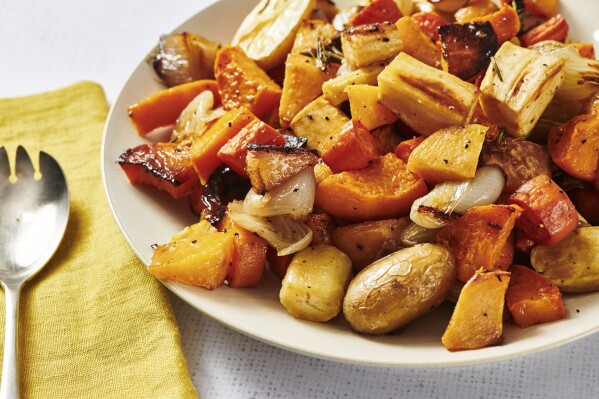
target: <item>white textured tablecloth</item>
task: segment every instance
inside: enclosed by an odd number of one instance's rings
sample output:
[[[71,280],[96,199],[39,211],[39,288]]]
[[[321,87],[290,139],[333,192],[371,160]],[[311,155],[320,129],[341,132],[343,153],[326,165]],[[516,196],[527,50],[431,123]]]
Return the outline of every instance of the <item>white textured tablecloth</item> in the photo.
[[[228,329],[204,316],[171,294],[181,332],[183,347],[194,383],[201,398],[524,398],[599,398],[599,333],[548,351],[522,358],[479,366],[436,369],[410,369],[365,367],[320,360],[272,347]],[[110,102],[114,102],[129,74],[156,41],[159,34],[168,32],[213,1],[209,0],[86,0],[0,0],[0,97],[25,95],[58,88],[80,80],[92,80],[102,85]]]

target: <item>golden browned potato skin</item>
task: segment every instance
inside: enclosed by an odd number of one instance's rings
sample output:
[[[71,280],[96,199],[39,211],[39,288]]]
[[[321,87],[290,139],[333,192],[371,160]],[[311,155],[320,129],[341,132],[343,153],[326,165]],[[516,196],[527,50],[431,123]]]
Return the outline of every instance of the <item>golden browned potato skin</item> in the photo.
[[[348,288],[343,305],[344,316],[354,330],[367,334],[385,334],[403,326],[440,304],[447,296],[456,277],[456,270],[453,258],[447,249],[440,245],[426,243],[400,250],[368,266],[353,279]]]

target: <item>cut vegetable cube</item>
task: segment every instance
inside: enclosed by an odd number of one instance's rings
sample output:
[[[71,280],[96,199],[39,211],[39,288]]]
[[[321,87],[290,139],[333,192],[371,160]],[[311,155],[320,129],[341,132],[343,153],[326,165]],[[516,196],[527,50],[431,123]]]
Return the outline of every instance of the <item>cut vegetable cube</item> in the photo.
[[[488,68],[480,87],[482,93],[481,104],[485,117],[494,124],[501,127],[505,127],[512,137],[526,137],[531,131],[552,99],[564,78],[563,61],[553,55],[542,55],[536,51],[523,48],[506,41],[496,54],[492,63]]]
[[[368,65],[384,63],[394,58],[403,48],[402,38],[396,26],[392,23],[377,23],[373,24],[362,25],[347,29],[342,33],[341,42],[343,52],[345,60],[352,71]]]
[[[460,79],[446,72],[433,68],[402,52],[378,75],[379,101],[384,105],[397,114],[402,121],[419,134],[427,136],[441,129],[451,126],[464,124],[476,103],[475,86]]]
[[[345,91],[348,95],[352,119],[359,121],[370,131],[382,126],[394,123],[398,118],[396,114],[391,111],[386,107],[378,102],[379,91],[376,86],[358,84],[346,87]]]
[[[352,19],[351,22],[354,27],[359,25],[386,22],[394,23],[403,16],[398,6],[394,0],[373,0],[367,3]]]
[[[291,121],[290,126],[296,135],[307,138],[307,147],[313,149],[317,149],[322,141],[329,138],[331,134],[335,133],[341,130],[345,124],[349,121],[348,117],[325,98],[321,96],[304,107]]]
[[[440,66],[441,60],[441,50],[421,29],[418,23],[411,16],[405,16],[395,23],[403,42],[403,52],[429,66],[436,68]]]
[[[462,289],[455,308],[448,326],[442,338],[443,344],[449,351],[476,349],[500,343],[503,339],[503,315],[505,295],[510,279],[510,273],[502,271],[476,273]]]
[[[335,174],[344,171],[362,169],[378,160],[379,156],[374,139],[367,128],[358,121],[354,120],[349,120],[339,132],[332,133],[329,138],[322,141],[319,147],[319,151],[323,160],[331,169]]]
[[[485,126],[472,124],[462,128],[455,127],[439,130],[428,137],[413,150],[407,163],[408,169],[422,177],[429,184],[435,184],[450,180],[457,181],[474,177],[477,168],[479,156],[485,139],[485,134],[489,128]]]
[[[373,65],[360,68],[356,70],[336,77],[325,82],[322,87],[324,97],[335,106],[337,106],[343,102],[348,100],[348,96],[345,90],[348,86],[360,84],[375,85],[377,82],[377,77],[383,69],[383,66],[377,65]]]

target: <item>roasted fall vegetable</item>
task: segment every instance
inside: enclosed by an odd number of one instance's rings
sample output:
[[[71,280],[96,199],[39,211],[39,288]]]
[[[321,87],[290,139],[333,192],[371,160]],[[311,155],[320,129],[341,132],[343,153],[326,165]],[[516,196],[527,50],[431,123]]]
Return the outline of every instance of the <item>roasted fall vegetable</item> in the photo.
[[[510,279],[510,273],[503,271],[489,271],[475,274],[462,289],[457,301],[455,308],[448,326],[442,338],[443,345],[450,351],[476,349],[500,343],[503,339],[503,314],[505,299],[505,295]]]
[[[300,112],[296,114],[290,124],[291,129],[298,135],[307,139],[307,146],[312,149],[316,149],[320,146],[321,142],[327,139],[330,135],[330,133],[340,131],[349,119],[343,112],[329,102],[325,97],[321,96],[304,107]]]
[[[201,195],[201,200],[203,207],[201,216],[213,225],[217,225],[226,215],[226,205],[233,200],[244,198],[250,187],[247,181],[235,173],[228,166],[221,166],[213,172],[203,188]]]
[[[566,40],[568,33],[569,27],[563,16],[558,14],[540,25],[530,30],[525,34],[519,37],[521,42],[524,47],[528,47],[545,40],[552,40],[562,42]]]
[[[362,7],[351,20],[352,26],[357,26],[365,24],[380,23],[387,22],[394,23],[403,16],[396,2],[392,0],[372,0]]]
[[[341,42],[344,58],[351,70],[355,70],[361,67],[371,65],[377,63],[383,63],[395,57],[403,48],[403,42],[397,27],[392,23],[389,22],[385,23],[377,23],[362,25],[347,29],[342,33]]]
[[[522,184],[508,199],[506,203],[517,205],[523,209],[523,213],[516,223],[517,228],[537,244],[548,245],[557,243],[574,231],[578,223],[578,216],[575,208],[565,192],[549,177],[545,175],[540,175]]]
[[[318,184],[316,192],[316,205],[333,216],[351,221],[361,221],[381,219],[403,216],[407,214],[413,201],[426,193],[426,186],[423,180],[407,169],[405,164],[392,154],[387,154],[366,168],[354,171],[346,171],[330,175]]]
[[[188,32],[166,34],[160,38],[157,50],[152,60],[153,67],[159,77],[170,87],[197,80],[214,78],[214,65],[216,54],[221,45]]]
[[[489,271],[499,269],[499,265],[512,264],[501,261],[501,254],[513,228],[522,211],[519,207],[503,205],[488,205],[470,208],[462,217],[451,222],[440,230],[436,237],[436,242],[445,245],[456,260],[457,279],[465,283],[472,278],[478,269]]]
[[[421,28],[417,21],[409,16],[405,16],[395,23],[403,43],[403,52],[408,55],[427,65],[435,68],[439,66],[441,61],[441,51],[430,39]]]
[[[369,334],[385,334],[401,327],[440,304],[447,296],[455,278],[455,268],[452,257],[445,247],[433,244],[423,244],[401,250],[379,260],[364,269],[351,281],[343,302],[343,313],[353,329],[359,332]]]
[[[217,105],[220,101],[220,97],[217,85],[214,80],[201,80],[184,84],[167,89],[154,94],[128,108],[128,114],[138,133],[143,136],[158,128],[173,125],[175,125],[178,117],[185,108],[197,95],[206,90],[210,90],[215,97]]]
[[[328,139],[324,139],[319,146],[319,152],[323,160],[331,169],[335,173],[350,170],[356,170],[365,168],[378,160],[379,156],[374,139],[367,128],[358,121],[351,119],[339,132],[332,132]]]
[[[471,22],[466,24],[449,24],[439,27],[438,31],[442,46],[443,56],[447,63],[448,68],[448,72],[464,80],[468,80],[476,75],[489,65],[491,57],[497,52],[498,46],[497,37],[490,22],[481,23]]]
[[[394,123],[397,119],[396,115],[386,107],[378,102],[379,89],[375,86],[360,84],[347,86],[345,92],[347,93],[351,111],[352,119],[359,121],[362,124],[370,131],[380,127]]]
[[[490,22],[497,37],[498,44],[500,45],[514,37],[519,33],[521,27],[519,15],[515,9],[504,4],[501,9],[493,13],[472,19],[467,22],[476,22],[481,23]]]
[[[119,157],[118,162],[132,184],[148,184],[167,192],[175,199],[185,196],[200,183],[193,167],[189,147],[170,143],[159,143],[151,145],[144,144],[128,150]]]
[[[514,322],[521,327],[528,327],[532,325],[549,322],[561,319],[565,317],[565,311],[561,293],[557,287],[549,280],[533,270],[521,265],[512,265],[510,270],[511,274],[509,283],[506,294],[506,303]]]

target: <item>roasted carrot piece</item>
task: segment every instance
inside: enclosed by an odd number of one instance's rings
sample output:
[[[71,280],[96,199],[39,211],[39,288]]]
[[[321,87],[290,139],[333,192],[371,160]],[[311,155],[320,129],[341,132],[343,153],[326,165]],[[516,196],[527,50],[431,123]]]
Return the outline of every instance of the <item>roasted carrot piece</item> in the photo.
[[[395,155],[399,158],[407,165],[409,157],[414,149],[421,143],[425,140],[426,136],[419,136],[408,140],[403,141],[399,143],[395,150]]]
[[[226,281],[227,285],[233,288],[238,288],[255,287],[261,280],[266,263],[266,256],[268,245],[264,239],[238,225],[226,215],[219,224],[219,230],[232,234],[234,245],[231,261],[227,272]]]
[[[565,41],[568,35],[569,27],[565,19],[562,15],[558,14],[540,25],[532,29],[523,35],[519,37],[521,43],[524,48],[546,40],[553,40],[561,42]]]
[[[413,201],[427,193],[427,187],[423,180],[418,176],[408,170],[404,162],[392,154],[387,154],[366,168],[354,171],[349,171],[328,175],[317,185],[315,202],[318,207],[333,216],[356,222],[360,221],[384,219],[404,216],[408,213]]]
[[[580,179],[587,181],[592,181],[599,165],[599,114],[594,113],[592,114],[585,114],[576,116],[564,124],[551,129],[548,141],[548,147],[552,160],[561,168],[569,174]]]
[[[585,43],[577,42],[568,44],[576,48],[579,52],[580,56],[594,60],[596,59],[596,57],[593,43]]]
[[[576,229],[578,221],[578,215],[574,206],[567,195],[549,176],[540,175],[523,184],[508,198],[507,203],[518,205],[523,209],[523,213],[516,223],[516,227],[537,244],[550,245],[560,241]]]
[[[323,213],[313,213],[308,215],[307,219],[304,223],[313,231],[313,237],[310,245],[332,245],[332,234],[336,227],[334,222],[330,215]]]
[[[355,26],[366,24],[388,22],[394,23],[403,16],[397,4],[392,0],[371,0],[368,4],[363,7],[351,20],[352,25]]]
[[[469,210],[460,218],[452,221],[437,234],[436,241],[448,247],[455,259],[457,268],[457,279],[465,283],[472,278],[478,269],[482,268],[489,271],[505,267],[505,247],[515,224],[522,211],[518,206],[498,205],[475,206]]]
[[[147,184],[152,185],[159,189],[168,192],[173,198],[177,199],[186,195],[200,183],[194,171],[190,155],[190,150],[188,146],[184,146],[173,143],[157,143],[153,145],[143,144],[128,150],[120,156],[118,162],[132,184]]]
[[[473,20],[468,22],[490,22],[495,32],[499,46],[506,41],[517,35],[521,27],[520,20],[517,12],[511,7],[504,4],[501,9],[491,14],[482,17],[471,19]]]
[[[434,12],[419,12],[410,16],[418,25],[423,33],[435,42],[439,40],[438,28],[446,24],[443,18],[438,14]]]
[[[248,177],[246,167],[247,145],[250,143],[268,145],[268,144],[281,146],[285,145],[285,139],[283,135],[262,121],[257,119],[252,121],[245,126],[232,138],[225,143],[217,153],[217,157],[234,171],[242,176]]]
[[[506,302],[514,323],[523,328],[534,325],[553,321],[561,319],[565,317],[565,311],[560,290],[549,280],[535,271],[520,265],[513,265],[511,268],[511,276],[509,285],[506,294]]]
[[[323,160],[331,169],[335,174],[344,171],[362,169],[373,163],[379,156],[374,139],[367,128],[363,124],[356,120],[349,120],[343,127],[341,131],[331,134],[328,140],[323,140],[319,147],[319,151]]]
[[[156,93],[133,105],[128,108],[128,114],[138,134],[143,136],[160,127],[164,127],[174,125],[181,112],[197,95],[206,90],[210,90],[213,94],[215,98],[215,106],[220,104],[220,97],[216,81],[212,80],[200,80],[172,87]]]
[[[244,108],[234,110],[230,111],[217,120],[199,139],[194,142],[191,148],[191,155],[194,167],[199,177],[202,184],[206,184],[211,174],[222,162],[218,157],[217,154],[224,144],[238,133],[241,129],[252,121],[256,120],[256,116]]]
[[[267,73],[263,70],[238,47],[224,46],[217,54],[215,64],[215,75],[224,108],[229,111],[243,107],[248,109],[259,118],[263,118],[279,106],[282,92],[281,88],[269,77]]]

